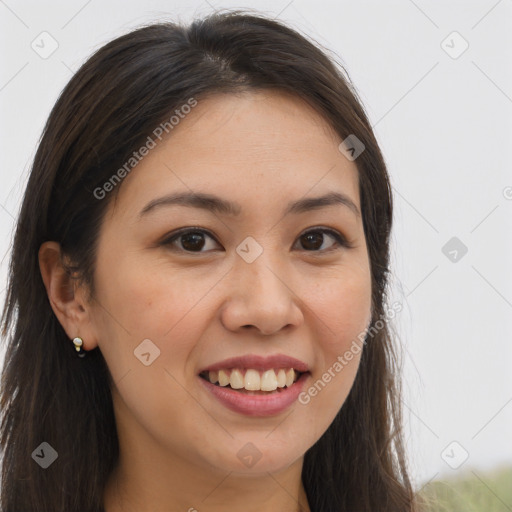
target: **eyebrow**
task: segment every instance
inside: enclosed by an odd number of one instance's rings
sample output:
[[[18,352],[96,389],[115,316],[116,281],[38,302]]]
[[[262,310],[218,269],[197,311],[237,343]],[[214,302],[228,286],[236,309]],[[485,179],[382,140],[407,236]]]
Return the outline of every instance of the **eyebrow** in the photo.
[[[139,213],[139,218],[160,207],[177,205],[202,209],[230,216],[239,216],[242,210],[240,204],[224,199],[212,194],[188,192],[169,194],[153,200],[148,203]],[[345,194],[337,192],[331,192],[321,196],[310,198],[303,198],[289,203],[284,212],[284,216],[291,214],[298,214],[336,205],[343,205],[347,207],[358,217],[360,217],[360,213],[358,208],[354,202]]]

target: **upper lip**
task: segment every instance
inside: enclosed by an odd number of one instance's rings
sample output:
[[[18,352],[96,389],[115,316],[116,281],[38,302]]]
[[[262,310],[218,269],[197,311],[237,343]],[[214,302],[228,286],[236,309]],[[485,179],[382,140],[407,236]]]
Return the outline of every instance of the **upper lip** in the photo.
[[[264,370],[279,368],[292,368],[300,372],[308,372],[309,368],[307,364],[295,358],[282,354],[278,354],[269,356],[248,355],[230,358],[217,362],[202,369],[199,373],[207,371],[215,371],[233,368]]]

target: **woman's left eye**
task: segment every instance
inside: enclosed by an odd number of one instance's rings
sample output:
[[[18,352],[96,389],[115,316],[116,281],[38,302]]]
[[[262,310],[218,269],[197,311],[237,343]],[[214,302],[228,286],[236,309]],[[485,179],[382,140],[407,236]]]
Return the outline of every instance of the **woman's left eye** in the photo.
[[[304,250],[308,251],[319,252],[329,251],[334,249],[338,246],[349,248],[350,245],[344,236],[340,233],[331,229],[321,228],[317,228],[304,233],[299,237],[298,241],[301,241]],[[332,241],[326,248],[325,243],[326,237]]]
[[[192,253],[201,253],[213,250],[220,245],[213,236],[203,229],[193,228],[187,228],[174,233],[169,237],[162,241],[162,245],[171,246],[176,250]],[[343,235],[335,230],[323,228],[317,228],[308,231],[299,236],[295,245],[299,242],[302,247],[298,249],[310,252],[326,252],[334,250],[338,247],[343,247],[350,248],[351,246]]]

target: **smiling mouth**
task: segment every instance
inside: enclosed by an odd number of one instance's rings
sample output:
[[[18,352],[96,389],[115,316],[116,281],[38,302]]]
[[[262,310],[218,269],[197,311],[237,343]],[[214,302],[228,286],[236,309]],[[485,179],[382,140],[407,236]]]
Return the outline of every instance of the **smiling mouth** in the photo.
[[[231,389],[245,394],[254,395],[266,395],[275,393],[279,393],[293,385],[300,377],[303,373],[291,368],[285,368],[273,369],[262,371],[254,369],[244,369],[235,368],[226,370],[212,371],[204,371],[198,375],[205,380],[216,386]]]

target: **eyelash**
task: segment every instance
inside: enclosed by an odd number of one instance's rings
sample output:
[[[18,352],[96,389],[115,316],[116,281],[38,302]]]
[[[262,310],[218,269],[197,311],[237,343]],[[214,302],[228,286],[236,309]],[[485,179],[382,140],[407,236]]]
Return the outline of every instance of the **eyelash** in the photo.
[[[340,232],[327,228],[314,228],[304,232],[297,238],[299,239],[304,236],[311,233],[320,233],[330,235],[335,241],[334,248],[332,248],[321,250],[310,250],[302,249],[306,252],[311,253],[327,253],[340,248],[344,248],[349,249],[354,247]],[[174,232],[165,238],[159,245],[170,246],[182,236],[187,234],[198,233],[206,235],[215,241],[219,245],[221,245],[209,231],[201,228],[187,227]],[[172,248],[174,250],[188,254],[204,254],[211,251],[187,251],[186,249],[176,248]]]

